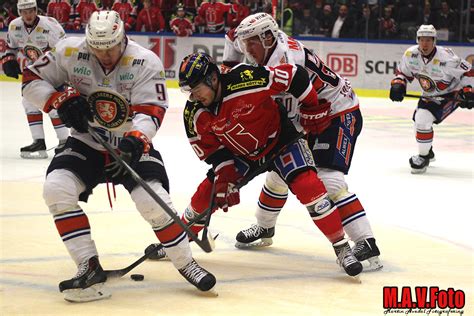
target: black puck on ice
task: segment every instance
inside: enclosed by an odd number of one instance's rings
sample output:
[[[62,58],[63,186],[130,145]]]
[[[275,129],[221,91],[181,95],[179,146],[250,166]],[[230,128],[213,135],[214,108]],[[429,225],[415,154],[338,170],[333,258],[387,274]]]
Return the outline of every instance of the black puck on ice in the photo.
[[[143,281],[144,279],[144,275],[140,274],[133,274],[130,276],[132,280],[137,281]]]

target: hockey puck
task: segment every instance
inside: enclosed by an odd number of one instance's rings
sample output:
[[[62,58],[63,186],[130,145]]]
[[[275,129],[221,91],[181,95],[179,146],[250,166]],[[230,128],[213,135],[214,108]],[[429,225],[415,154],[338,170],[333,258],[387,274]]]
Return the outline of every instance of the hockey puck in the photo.
[[[144,275],[140,274],[133,274],[130,276],[132,280],[137,281],[143,281],[144,279]]]

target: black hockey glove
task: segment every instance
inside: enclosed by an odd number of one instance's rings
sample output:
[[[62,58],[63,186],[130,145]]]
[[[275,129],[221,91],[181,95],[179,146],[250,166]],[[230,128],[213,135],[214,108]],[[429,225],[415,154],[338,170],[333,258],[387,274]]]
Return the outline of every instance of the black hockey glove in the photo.
[[[148,152],[150,148],[149,141],[145,135],[138,131],[132,131],[124,134],[124,136],[120,142],[118,148],[120,152],[120,158],[132,168],[134,168],[140,159],[140,158],[144,152]],[[120,183],[124,176],[126,175],[127,171],[119,162],[113,161],[105,166],[105,171],[107,178],[111,179],[115,183]]]
[[[55,93],[50,97],[43,111],[48,112],[53,109],[57,110],[59,117],[67,127],[71,127],[82,133],[87,133],[89,124],[87,123],[93,121],[93,117],[90,106],[86,99],[75,89],[71,87],[67,87],[64,91]]]
[[[391,81],[390,98],[392,101],[399,102],[403,101],[404,97],[406,93],[406,84],[405,80],[398,78],[396,78]]]
[[[466,86],[464,87],[459,92],[459,96],[461,100],[459,107],[463,108],[472,109],[474,106],[474,92],[472,87],[470,86]]]
[[[11,54],[8,54],[4,56],[3,55],[2,60],[3,70],[6,76],[11,77],[17,79],[19,78],[19,74],[21,74],[21,70],[18,62],[15,56]]]

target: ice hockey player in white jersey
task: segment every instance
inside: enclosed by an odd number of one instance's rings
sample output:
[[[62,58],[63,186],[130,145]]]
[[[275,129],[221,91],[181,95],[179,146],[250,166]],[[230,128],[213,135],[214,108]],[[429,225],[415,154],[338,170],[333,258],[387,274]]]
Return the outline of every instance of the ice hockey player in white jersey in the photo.
[[[412,174],[425,173],[430,162],[435,160],[435,156],[432,146],[434,135],[433,124],[439,124],[459,107],[471,109],[474,105],[474,71],[471,64],[457,56],[451,49],[436,45],[437,32],[433,25],[421,25],[417,32],[417,45],[412,46],[406,50],[398,66],[395,78],[391,81],[390,100],[398,102],[403,101],[406,91],[407,83],[417,79],[423,91],[413,116],[416,132],[416,140],[418,144],[418,155],[412,156],[409,160]]]
[[[362,116],[359,109],[359,101],[348,80],[335,73],[320,60],[318,56],[304,47],[302,43],[288,36],[278,29],[278,25],[272,17],[265,13],[257,13],[244,19],[236,29],[227,33],[224,54],[224,66],[232,66],[242,61],[244,56],[252,62],[260,65],[275,66],[284,63],[300,65],[306,69],[318,94],[319,103],[327,103],[330,108],[328,124],[315,135],[310,135],[309,139],[319,176],[323,182],[331,198],[338,207],[346,233],[355,244],[354,253],[359,261],[368,263],[364,269],[381,269],[382,265],[378,257],[380,253],[364,209],[357,196],[349,191],[344,175],[349,171],[357,138],[362,128]],[[269,172],[259,198],[256,214],[257,224],[238,233],[236,246],[241,247],[269,245],[274,234],[277,218],[287,199],[288,187],[275,172]],[[282,94],[278,98],[286,107],[290,117],[298,126],[299,115],[297,108],[297,100],[288,94]]]
[[[17,60],[18,51],[24,54],[28,64],[30,64],[37,60],[43,53],[53,48],[57,42],[65,36],[65,32],[61,26],[54,18],[37,15],[37,7],[36,0],[18,0],[17,8],[20,16],[11,22],[8,29],[7,42],[7,47],[2,59],[4,73],[8,76],[17,79],[21,73],[21,68]],[[34,104],[23,98],[22,101],[33,140],[33,144],[20,148],[20,156],[27,159],[34,158],[47,158],[44,129],[43,128],[43,115]],[[69,133],[68,129],[63,125],[55,110],[48,113],[56,133],[59,143],[56,149],[57,153],[63,147]]]
[[[28,100],[33,100],[45,113],[55,108],[65,124],[71,127],[71,133],[62,152],[56,155],[49,166],[44,186],[43,197],[54,219],[59,234],[79,270],[76,276],[59,284],[60,291],[65,293],[65,299],[78,302],[102,299],[111,295],[103,285],[107,278],[99,262],[97,249],[91,237],[91,229],[87,216],[78,204],[79,201],[87,201],[87,197],[98,184],[108,181],[123,185],[129,192],[140,214],[151,226],[159,241],[163,244],[167,254],[182,276],[201,291],[209,291],[216,283],[215,277],[196,263],[193,258],[186,233],[121,166],[109,156],[105,150],[88,132],[89,125],[119,152],[122,159],[129,164],[166,203],[174,210],[169,194],[169,182],[160,153],[153,148],[152,140],[162,123],[168,104],[168,99],[162,62],[154,53],[129,40],[125,35],[123,22],[116,11],[101,11],[92,13],[86,29],[86,38],[69,38],[58,42],[55,49],[47,53],[24,71],[23,80],[23,93]],[[58,91],[55,87],[59,87],[68,82],[68,87]]]

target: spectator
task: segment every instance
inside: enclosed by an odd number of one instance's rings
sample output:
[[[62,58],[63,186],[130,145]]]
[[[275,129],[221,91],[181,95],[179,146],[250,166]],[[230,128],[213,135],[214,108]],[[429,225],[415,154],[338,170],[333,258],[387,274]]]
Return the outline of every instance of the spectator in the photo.
[[[445,1],[441,2],[441,10],[438,17],[438,25],[435,27],[440,31],[446,31],[450,34],[448,40],[454,40],[457,31],[458,21],[456,13],[450,8],[449,4]]]
[[[184,6],[180,4],[177,8],[177,12],[175,18],[174,16],[170,22],[170,27],[171,29],[177,36],[184,37],[192,35],[194,31],[194,26],[190,20],[186,16],[186,14]]]
[[[75,11],[74,29],[78,30],[80,29],[84,29],[86,26],[92,13],[93,13],[100,10],[99,9],[96,4],[95,1],[91,0],[81,0],[79,4],[76,6]]]
[[[407,0],[406,5],[400,7],[398,11],[398,22],[400,33],[401,39],[412,39],[416,33],[417,27],[416,22],[418,19],[420,8],[416,4],[416,0]]]
[[[379,20],[379,27],[380,37],[383,39],[392,39],[396,37],[397,33],[397,25],[393,17],[392,16],[392,9],[389,5],[384,8],[384,17]]]
[[[165,20],[166,21],[170,21],[171,17],[174,13],[176,7],[178,3],[178,0],[153,0],[153,4],[161,9],[161,12]]]
[[[339,8],[339,14],[337,18],[333,22],[331,27],[330,34],[332,38],[349,38],[354,37],[355,25],[354,19],[348,15],[348,9],[347,5],[341,5]]]
[[[332,26],[334,18],[331,5],[327,4],[325,5],[324,5],[321,17],[319,18],[320,32],[328,36],[330,35],[330,30]]]
[[[198,5],[197,0],[183,0],[182,3],[183,4],[186,15],[190,15],[194,18],[195,15],[196,17]]]
[[[227,16],[227,24],[230,28],[234,28],[238,26],[243,19],[249,15],[250,15],[250,11],[249,7],[243,4],[242,5],[243,0],[232,0],[232,4],[231,9],[228,15]]]
[[[362,9],[362,15],[357,24],[357,37],[360,38],[371,39],[375,39],[377,36],[377,21],[375,17],[371,14],[371,10],[368,6],[364,6]]]
[[[316,34],[318,29],[319,29],[319,23],[311,14],[311,10],[309,9],[303,9],[303,15],[301,19],[296,19],[295,17],[295,34],[297,35],[312,34]]]
[[[125,30],[128,31],[132,30],[135,23],[136,18],[137,14],[137,10],[135,6],[133,6],[130,0],[116,0],[111,9],[119,13],[120,17],[124,23],[125,27]]]
[[[13,1],[5,1],[0,9],[0,18],[1,22],[0,29],[3,28],[7,28],[11,21],[13,21],[16,17],[17,11],[16,4],[13,3]]]
[[[228,14],[231,8],[231,5],[222,3],[215,0],[210,0],[207,2],[203,2],[198,10],[198,15],[196,18],[195,22],[197,26],[204,26],[206,32],[211,33],[223,33],[225,25],[225,14]]]
[[[47,6],[46,15],[55,18],[61,25],[65,29],[72,29],[72,24],[71,22],[74,16],[73,13],[74,11],[71,6],[67,0],[51,0]]]
[[[137,18],[135,30],[137,31],[154,32],[160,32],[164,30],[165,26],[165,21],[162,15],[160,8],[155,5],[151,3],[151,0],[143,0],[143,4],[144,8],[140,11]]]
[[[101,5],[101,10],[111,10],[112,6],[113,6],[114,0],[102,0],[100,1]]]
[[[285,9],[284,8],[282,16],[283,22],[283,26],[282,30],[289,36],[293,36],[294,17],[294,13],[288,1],[289,0],[283,0]]]
[[[422,14],[421,14],[417,24],[420,25],[438,25],[436,16],[431,9],[431,4],[428,2],[426,2],[423,10]]]

